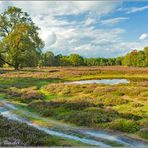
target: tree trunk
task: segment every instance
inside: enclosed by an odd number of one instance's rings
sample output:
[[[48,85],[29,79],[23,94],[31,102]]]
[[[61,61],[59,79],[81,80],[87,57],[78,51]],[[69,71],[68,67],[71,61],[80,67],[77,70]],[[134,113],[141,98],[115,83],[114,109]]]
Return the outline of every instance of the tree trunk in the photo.
[[[16,61],[14,65],[15,70],[19,70],[19,63]]]

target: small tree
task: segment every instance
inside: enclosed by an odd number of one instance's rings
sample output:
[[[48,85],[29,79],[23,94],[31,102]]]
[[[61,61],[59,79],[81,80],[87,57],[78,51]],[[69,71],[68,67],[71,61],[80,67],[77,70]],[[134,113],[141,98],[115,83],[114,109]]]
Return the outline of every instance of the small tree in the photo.
[[[44,64],[42,65],[47,66],[53,66],[54,64],[54,56],[53,52],[49,51],[48,51],[43,55],[43,59],[44,63],[43,61]]]
[[[71,54],[69,57],[70,63],[71,61],[72,66],[80,66],[84,64],[84,60],[80,55],[76,54]]]
[[[148,67],[148,47],[145,47],[144,50],[145,58],[145,62],[144,62],[146,67],[147,65]]]

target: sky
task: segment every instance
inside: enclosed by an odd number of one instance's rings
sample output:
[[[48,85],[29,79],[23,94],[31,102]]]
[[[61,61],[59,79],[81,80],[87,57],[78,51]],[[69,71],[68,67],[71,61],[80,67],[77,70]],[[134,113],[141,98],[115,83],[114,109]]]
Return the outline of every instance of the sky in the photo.
[[[148,1],[125,1],[119,0],[121,1],[8,1],[0,1],[0,14],[9,6],[13,6],[18,7],[29,14],[34,22],[40,29],[39,33],[45,44],[43,51],[52,51],[55,55],[59,54],[68,55],[74,53],[79,54],[85,57],[115,57],[124,55],[134,49],[141,50],[146,46],[148,46]]]

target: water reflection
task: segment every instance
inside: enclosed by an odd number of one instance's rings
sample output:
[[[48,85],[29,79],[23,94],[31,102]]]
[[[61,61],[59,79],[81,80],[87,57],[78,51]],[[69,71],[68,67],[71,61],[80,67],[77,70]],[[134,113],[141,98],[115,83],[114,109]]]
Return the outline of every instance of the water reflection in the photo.
[[[124,83],[125,84],[130,82],[126,79],[101,79],[99,80],[83,80],[71,82],[67,82],[66,84],[107,84],[111,85],[118,84],[123,84]]]

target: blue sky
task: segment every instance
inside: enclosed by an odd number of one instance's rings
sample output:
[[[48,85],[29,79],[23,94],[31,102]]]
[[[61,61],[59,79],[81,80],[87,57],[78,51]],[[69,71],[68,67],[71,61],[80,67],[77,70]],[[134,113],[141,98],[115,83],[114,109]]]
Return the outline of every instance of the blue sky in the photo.
[[[42,51],[52,51],[56,54],[63,54],[68,55],[72,53],[77,53],[85,57],[114,57],[124,55],[134,49],[142,50],[144,46],[148,46],[148,1],[109,1],[60,1],[62,2],[54,1],[17,1],[12,1],[8,2],[0,1],[0,12],[4,11],[8,6],[14,6],[19,7],[30,14],[35,24],[41,28],[40,33],[41,38],[45,41],[45,47]]]

